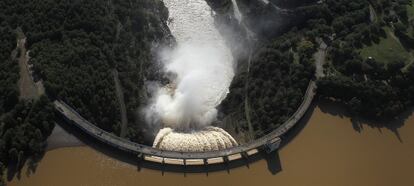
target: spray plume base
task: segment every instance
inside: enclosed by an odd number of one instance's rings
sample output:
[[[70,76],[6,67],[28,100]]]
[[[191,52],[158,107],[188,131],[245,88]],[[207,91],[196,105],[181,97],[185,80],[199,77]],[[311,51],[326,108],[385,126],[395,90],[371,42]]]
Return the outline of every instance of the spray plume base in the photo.
[[[158,149],[170,151],[187,152],[202,152],[222,150],[233,147],[238,146],[238,144],[234,138],[224,130],[220,128],[216,127],[209,126],[199,130],[183,132],[179,131],[169,128],[164,128],[159,131],[153,143],[153,147]]]

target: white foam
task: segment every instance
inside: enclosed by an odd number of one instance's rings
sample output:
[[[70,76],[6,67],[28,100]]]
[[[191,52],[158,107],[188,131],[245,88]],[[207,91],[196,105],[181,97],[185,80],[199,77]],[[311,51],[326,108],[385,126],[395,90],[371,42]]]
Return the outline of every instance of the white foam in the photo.
[[[199,152],[210,151],[221,150],[237,146],[237,142],[225,131],[219,128],[210,126],[202,130],[193,131],[189,132],[178,132],[170,128],[164,128],[159,132],[153,145],[154,148],[158,148],[164,150],[184,152]]]

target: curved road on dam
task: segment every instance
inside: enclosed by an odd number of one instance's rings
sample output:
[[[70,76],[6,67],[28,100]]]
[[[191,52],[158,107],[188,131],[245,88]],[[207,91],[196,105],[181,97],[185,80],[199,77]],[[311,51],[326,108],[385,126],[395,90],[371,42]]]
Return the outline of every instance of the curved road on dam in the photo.
[[[59,101],[54,102],[55,107],[59,114],[68,122],[79,128],[84,132],[101,142],[118,149],[130,153],[132,153],[145,160],[164,164],[181,165],[206,165],[211,164],[224,163],[235,160],[246,158],[259,152],[259,149],[264,149],[268,151],[272,151],[277,149],[281,141],[280,138],[301,119],[309,108],[316,93],[316,89],[317,89],[315,81],[311,80],[302,102],[297,111],[280,127],[269,134],[261,138],[240,146],[219,151],[214,151],[198,153],[192,152],[184,152],[164,151],[147,146],[135,143],[107,132],[95,126],[85,119],[73,109],[63,102]],[[322,67],[325,59],[326,51],[326,44],[321,42],[318,52],[315,54],[316,68],[315,76],[318,78],[324,75]]]
[[[225,163],[235,160],[246,158],[257,153],[261,150],[269,152],[276,150],[279,146],[281,141],[281,137],[297,123],[305,114],[309,108],[316,93],[316,81],[310,80],[309,84],[304,96],[301,104],[294,114],[278,128],[269,134],[263,137],[245,144],[235,147],[217,151],[201,152],[186,152],[166,151],[140,144],[135,143],[123,138],[107,132],[99,128],[85,119],[71,107],[62,101],[56,100],[54,104],[57,111],[67,122],[74,125],[88,135],[101,142],[119,150],[136,155],[140,159],[163,164],[182,165],[203,165]],[[178,5],[173,2],[166,3],[177,12],[172,12],[172,15],[179,16],[169,26],[178,39],[184,41],[190,38],[205,41],[198,35],[193,36],[193,32],[188,32],[188,26],[193,26],[192,20],[188,20],[186,14],[186,10],[180,10],[174,7],[186,7],[179,4]],[[326,52],[326,43],[320,42],[320,48],[314,57],[316,62],[316,68],[315,77],[319,77],[323,76],[323,71],[322,64],[324,63]],[[197,26],[202,30],[207,30],[205,34],[211,41],[210,35],[214,36],[215,42],[223,44],[224,42],[217,31],[207,26],[215,26],[209,22]],[[205,8],[200,8],[198,4],[190,7],[198,11],[198,7],[202,12]],[[238,8],[235,12],[235,18],[239,17],[239,22],[243,22],[241,15],[237,16]],[[233,0],[234,5],[237,9],[237,5]]]

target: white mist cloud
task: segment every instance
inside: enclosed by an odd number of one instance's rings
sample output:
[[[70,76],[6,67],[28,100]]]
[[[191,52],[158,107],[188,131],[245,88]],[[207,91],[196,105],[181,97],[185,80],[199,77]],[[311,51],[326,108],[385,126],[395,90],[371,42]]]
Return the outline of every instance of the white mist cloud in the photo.
[[[170,78],[172,85],[164,87],[159,85],[153,92],[153,99],[145,110],[147,120],[155,129],[160,128],[169,127],[173,129],[190,130],[207,126],[216,120],[217,112],[216,108],[225,98],[229,91],[229,87],[234,76],[233,57],[230,48],[226,45],[226,41],[220,33],[215,22],[214,17],[215,13],[208,5],[205,0],[162,0],[169,11],[169,20],[168,25],[178,44],[175,48],[161,51],[160,57],[163,62],[163,69],[166,74],[173,74]]]
[[[161,122],[166,127],[171,127],[177,129],[184,129],[200,128],[209,125],[216,119],[217,111],[216,107],[224,100],[229,91],[229,87],[234,75],[232,58],[229,51],[222,47],[218,47],[216,42],[208,43],[187,42],[179,44],[176,48],[171,51],[165,50],[161,55],[162,61],[164,61],[164,71],[175,75],[171,80],[173,86],[159,87],[155,94],[155,98],[149,107],[146,111],[147,116],[157,122]]]

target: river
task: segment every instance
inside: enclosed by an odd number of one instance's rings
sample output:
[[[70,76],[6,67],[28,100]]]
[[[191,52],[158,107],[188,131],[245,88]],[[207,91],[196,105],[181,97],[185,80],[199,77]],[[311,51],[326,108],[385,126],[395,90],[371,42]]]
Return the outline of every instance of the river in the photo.
[[[268,185],[299,186],[341,186],[367,186],[371,185],[380,186],[396,185],[397,186],[414,185],[414,178],[412,174],[414,170],[414,115],[410,116],[398,130],[399,138],[393,131],[383,128],[374,128],[364,125],[362,131],[356,132],[349,117],[330,114],[322,111],[331,108],[317,106],[312,112],[309,119],[304,127],[290,143],[283,147],[279,153],[282,170],[274,174],[269,171],[266,160],[260,160],[250,165],[233,169],[229,173],[225,171],[206,174],[182,174],[165,172],[164,176],[160,171],[142,168],[139,173],[135,166],[123,163],[102,154],[88,147],[74,147],[57,149],[47,152],[43,159],[38,166],[35,173],[29,176],[25,174],[27,168],[23,169],[20,180],[16,178],[9,182],[8,186],[72,186],[76,185],[95,186],[115,186],[138,185],[152,186],[159,185],[195,185],[199,186],[210,185],[244,185],[248,186],[255,185],[264,186]]]

